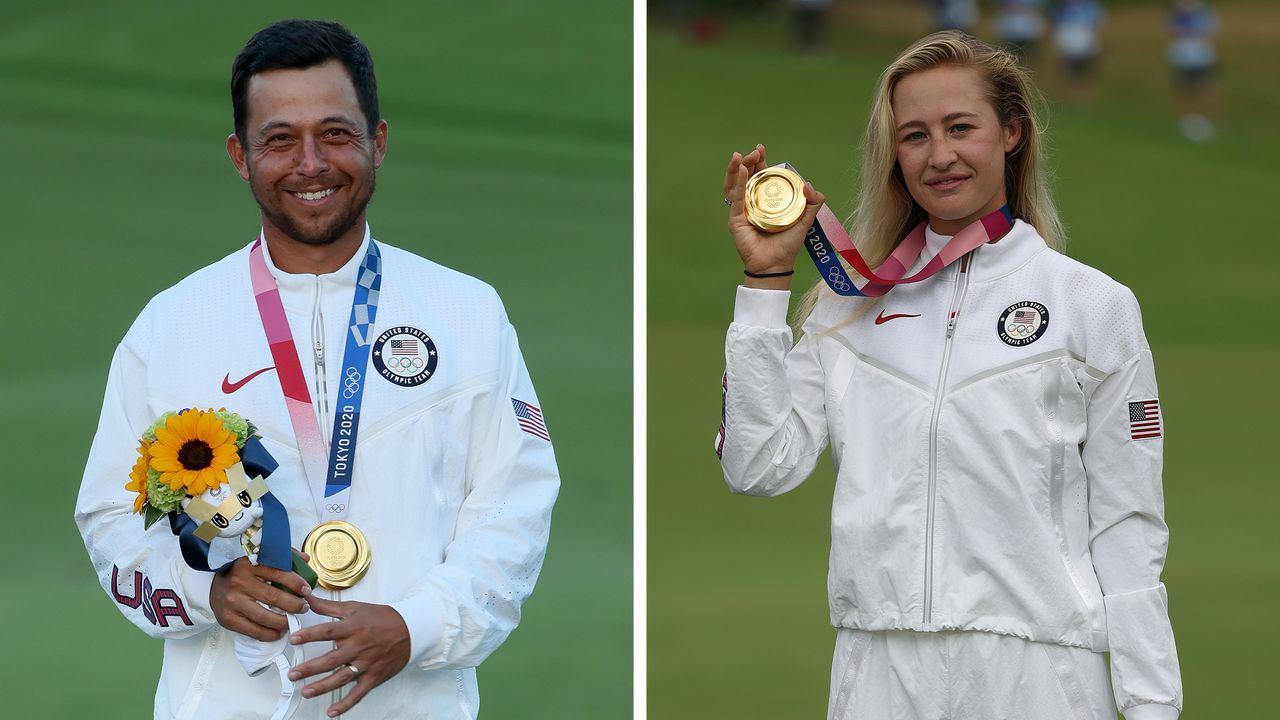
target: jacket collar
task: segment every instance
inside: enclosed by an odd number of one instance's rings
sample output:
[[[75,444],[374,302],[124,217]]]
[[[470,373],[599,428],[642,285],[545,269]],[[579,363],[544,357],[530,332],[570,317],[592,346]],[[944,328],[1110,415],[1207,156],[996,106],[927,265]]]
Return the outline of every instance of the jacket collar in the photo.
[[[354,291],[358,271],[367,251],[371,238],[369,227],[366,223],[362,242],[354,254],[342,267],[331,273],[322,274],[302,273],[288,273],[275,265],[264,237],[260,232],[264,259],[269,270],[275,280],[283,301],[287,308],[300,307],[309,307],[319,285],[323,287],[326,293],[334,291]]]
[[[1034,255],[1048,247],[1035,228],[1021,220],[1016,220],[1007,234],[995,242],[986,244],[974,250],[969,270],[971,282],[994,280],[1010,273],[1022,266]],[[926,246],[911,272],[918,271],[951,237],[938,234],[926,226]],[[948,281],[954,279],[953,273],[944,270],[935,277]]]
[[[976,250],[970,266],[971,281],[978,282],[993,280],[1010,274],[1024,265],[1035,255],[1048,247],[1034,227],[1020,220],[1015,220],[1014,225],[1006,235],[994,243],[988,243]]]

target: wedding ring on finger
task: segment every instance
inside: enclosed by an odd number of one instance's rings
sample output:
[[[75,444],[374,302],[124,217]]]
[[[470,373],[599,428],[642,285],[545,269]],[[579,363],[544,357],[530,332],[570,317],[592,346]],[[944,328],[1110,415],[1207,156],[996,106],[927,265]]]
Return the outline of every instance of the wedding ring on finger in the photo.
[[[725,197],[724,200],[725,205],[730,206],[732,206],[732,202],[729,198]]]
[[[361,671],[353,664],[347,664],[347,668],[352,672],[353,676],[359,676]]]

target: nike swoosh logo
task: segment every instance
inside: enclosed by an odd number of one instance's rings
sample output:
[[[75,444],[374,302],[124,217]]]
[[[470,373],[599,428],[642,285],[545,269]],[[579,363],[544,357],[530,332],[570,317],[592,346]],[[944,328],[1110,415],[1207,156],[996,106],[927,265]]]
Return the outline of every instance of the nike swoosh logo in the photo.
[[[229,373],[224,377],[222,384],[222,390],[224,394],[232,394],[238,390],[252,379],[265,372],[275,369],[273,365],[256,371],[252,373],[240,380],[234,383],[230,382]]]
[[[908,317],[919,317],[919,314],[912,314],[898,313],[885,316],[882,309],[874,322],[876,325],[880,325],[888,321],[899,318]]]

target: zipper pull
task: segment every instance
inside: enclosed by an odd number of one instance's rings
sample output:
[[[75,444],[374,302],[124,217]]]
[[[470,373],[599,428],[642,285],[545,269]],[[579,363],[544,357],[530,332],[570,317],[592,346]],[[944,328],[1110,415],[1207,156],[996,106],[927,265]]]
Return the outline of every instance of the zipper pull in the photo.
[[[957,273],[957,283],[964,282],[959,276],[963,274],[967,274],[972,253],[966,253],[962,258]],[[956,324],[956,318],[958,313],[958,309],[952,310],[949,317],[947,327],[946,338],[950,340],[953,336]]]
[[[323,313],[321,307],[321,294],[322,290],[320,278],[316,276],[316,285],[315,306],[313,310],[313,330],[315,362],[318,367],[324,367],[323,326]],[[321,381],[318,376],[317,381]]]

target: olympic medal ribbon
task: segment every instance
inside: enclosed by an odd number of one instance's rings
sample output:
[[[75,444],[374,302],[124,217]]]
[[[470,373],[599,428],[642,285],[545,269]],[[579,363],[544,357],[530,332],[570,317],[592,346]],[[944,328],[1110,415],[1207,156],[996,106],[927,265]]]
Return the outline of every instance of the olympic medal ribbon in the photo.
[[[837,295],[876,297],[884,295],[896,285],[923,281],[977,247],[1001,238],[1012,228],[1013,220],[1007,204],[963,228],[932,258],[927,261],[921,270],[909,277],[902,277],[919,257],[925,246],[925,222],[918,225],[896,246],[892,254],[874,272],[864,259],[835,215],[825,203],[805,235],[805,247],[823,279]],[[866,280],[860,284],[851,279],[835,256],[839,254]],[[785,168],[796,170],[789,163],[782,163]]]
[[[318,514],[322,521],[345,519],[350,506],[349,497],[355,462],[355,452],[366,371],[372,343],[372,330],[376,317],[381,281],[381,256],[377,243],[370,239],[366,253],[358,269],[343,357],[341,402],[335,415],[327,466],[325,460],[324,441],[316,418],[297,351],[275,280],[267,266],[260,236],[251,248],[249,256],[251,281],[260,317],[277,370],[279,380]]]
[[[276,368],[305,472],[314,490],[315,479],[325,476],[323,440],[314,413],[311,399],[277,285],[265,261],[260,236],[250,250],[250,278],[260,318]]]
[[[324,495],[325,506],[320,517],[325,520],[340,520],[346,516],[352,479],[365,379],[373,340],[372,331],[376,316],[381,285],[381,255],[376,243],[371,238],[368,251],[358,271],[344,348],[341,384],[330,444],[330,451]]]

